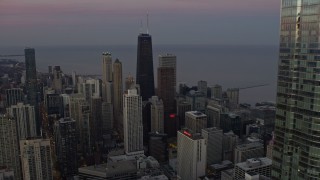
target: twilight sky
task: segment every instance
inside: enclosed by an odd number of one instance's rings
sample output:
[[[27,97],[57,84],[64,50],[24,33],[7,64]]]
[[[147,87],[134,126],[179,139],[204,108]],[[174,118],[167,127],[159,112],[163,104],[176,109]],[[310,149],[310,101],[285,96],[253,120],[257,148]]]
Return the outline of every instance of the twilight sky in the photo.
[[[280,0],[0,0],[0,46],[7,46],[71,45],[102,45],[125,44],[136,44],[137,36],[140,31],[140,21],[143,21],[144,31],[146,26],[146,14],[149,13],[149,31],[153,38],[153,43],[160,44],[249,44],[263,45],[266,44],[277,45],[279,33],[279,18]]]

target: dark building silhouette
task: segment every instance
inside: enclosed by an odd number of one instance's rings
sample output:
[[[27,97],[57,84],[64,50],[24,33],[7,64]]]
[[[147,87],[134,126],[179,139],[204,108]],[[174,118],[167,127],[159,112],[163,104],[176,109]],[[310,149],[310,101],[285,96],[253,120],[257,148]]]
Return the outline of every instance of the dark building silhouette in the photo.
[[[153,63],[152,43],[152,39],[150,35],[148,34],[141,33],[138,37],[137,59],[136,83],[140,85],[140,94],[142,97],[142,101],[146,101],[155,94],[154,80]]]
[[[158,70],[158,86],[157,93],[159,98],[162,99],[164,107],[164,125],[165,133],[167,133],[170,138],[172,133],[169,131],[175,131],[177,130],[176,123],[174,123],[175,127],[172,127],[172,121],[169,116],[171,115],[169,114],[175,114],[175,79],[174,77],[175,69],[171,67],[159,67]]]
[[[159,161],[160,163],[164,163],[168,161],[168,155],[167,148],[168,150],[167,143],[167,134],[163,134],[152,132],[153,133],[149,133],[149,155],[153,157]]]
[[[63,118],[56,122],[55,127],[55,138],[56,152],[59,165],[62,178],[64,179],[68,179],[73,177],[77,175],[78,170],[77,161],[77,148],[76,127],[76,121],[69,118],[67,118],[63,119]]]
[[[36,68],[35,55],[35,49],[33,48],[27,48],[23,51],[25,52],[25,56],[26,76],[26,86],[27,100],[29,104],[35,107],[36,123],[36,129],[37,135],[40,135],[41,121],[40,122],[39,111],[38,91],[37,78]]]

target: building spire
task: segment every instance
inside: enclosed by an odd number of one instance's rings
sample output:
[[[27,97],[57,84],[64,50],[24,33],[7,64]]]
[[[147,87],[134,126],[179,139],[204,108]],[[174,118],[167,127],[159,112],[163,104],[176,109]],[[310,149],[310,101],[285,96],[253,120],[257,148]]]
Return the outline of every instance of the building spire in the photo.
[[[147,11],[147,34],[149,34],[149,15]]]
[[[143,23],[141,19],[140,21],[140,33],[142,33],[143,29]]]

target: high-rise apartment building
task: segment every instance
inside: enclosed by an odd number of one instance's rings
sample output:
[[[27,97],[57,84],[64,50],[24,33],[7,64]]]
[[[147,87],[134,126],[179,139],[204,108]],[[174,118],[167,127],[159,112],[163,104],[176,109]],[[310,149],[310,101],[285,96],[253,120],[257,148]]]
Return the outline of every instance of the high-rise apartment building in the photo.
[[[58,94],[62,93],[63,88],[62,85],[62,72],[60,66],[54,66],[53,71],[53,87],[52,85],[53,89],[57,92],[55,93],[60,93]]]
[[[91,116],[91,131],[92,141],[95,142],[96,142],[102,139],[102,129],[103,125],[102,120],[102,98],[100,97],[93,97],[91,100],[91,105],[90,103],[91,110],[90,108]]]
[[[135,83],[135,82],[133,75],[132,77],[130,73],[127,78],[126,76],[125,85],[125,91],[126,91],[132,87]]]
[[[152,44],[152,40],[151,35],[143,33],[141,33],[138,37],[137,58],[136,82],[136,83],[140,85],[140,94],[142,97],[142,101],[146,101],[155,94],[154,80],[153,61]]]
[[[5,94],[6,92],[6,107],[11,107],[9,106],[15,105],[19,102],[23,102],[24,101],[24,97],[23,90],[19,88],[14,88],[10,89],[6,89]]]
[[[0,114],[0,162],[1,166],[5,166],[11,169],[13,169],[15,176],[16,179],[22,179],[21,176],[21,170],[19,154],[19,144],[18,137],[16,120],[12,118],[7,115]]]
[[[108,82],[112,82],[113,78],[112,71],[112,57],[111,53],[107,52],[104,52],[102,55],[102,95],[103,101],[106,101],[107,98],[111,98],[112,97],[107,97],[108,92],[107,94],[108,89],[107,88],[107,84]]]
[[[143,133],[142,112],[142,100],[141,96],[139,96],[136,89],[129,89],[127,94],[124,94],[123,102],[124,102],[123,106],[124,130],[124,145],[126,154],[139,153],[143,152]]]
[[[122,117],[121,115],[123,111],[123,107],[122,103],[123,103],[122,99],[123,95],[123,90],[122,85],[123,87],[122,76],[122,63],[118,60],[120,59],[116,59],[113,65],[113,96],[114,114],[114,118],[116,127],[119,129],[122,127],[123,121],[121,118]]]
[[[226,93],[228,98],[228,105],[231,109],[235,109],[238,108],[239,104],[239,88],[230,88],[232,89],[227,89]]]
[[[79,149],[81,152],[90,154],[91,152],[92,142],[91,131],[91,115],[90,106],[83,96],[80,94],[77,94],[70,96],[70,118],[74,119],[76,121],[77,135],[78,139],[79,137]]]
[[[201,133],[202,137],[206,140],[207,144],[207,165],[210,165],[220,163],[222,160],[222,153],[223,143],[222,145],[223,137],[223,130],[215,127],[211,127],[213,128],[208,128],[202,129]]]
[[[281,13],[280,50],[279,59],[277,97],[277,104],[275,128],[275,138],[273,150],[273,164],[272,179],[278,180],[317,179],[320,177],[320,160],[319,156],[320,148],[319,130],[320,108],[320,98],[319,94],[320,90],[320,80],[319,71],[320,65],[319,60],[320,54],[319,45],[320,41],[319,37],[320,25],[319,13],[320,1],[316,0],[282,0]]]
[[[239,137],[231,131],[230,132],[224,133],[223,136],[223,154],[222,156],[223,160],[228,160],[234,162],[234,151],[236,146],[238,145]]]
[[[211,98],[222,99],[222,86],[217,84],[218,85],[216,85],[212,87],[211,88]]]
[[[56,121],[55,126],[55,145],[56,153],[60,169],[62,179],[67,179],[77,175],[78,170],[77,159],[77,145],[76,128],[76,124],[75,120],[68,118],[64,119],[62,118],[58,121]]]
[[[26,76],[26,85],[27,97],[28,103],[32,106],[34,106],[36,118],[36,129],[37,135],[40,135],[41,124],[39,114],[38,90],[37,75],[36,68],[35,53],[35,49],[31,48],[27,48],[23,51],[25,52],[25,56]]]
[[[222,112],[223,107],[220,105],[216,103],[209,103],[206,108],[206,114],[208,118],[208,127],[220,127],[220,116]]]
[[[179,127],[180,125],[179,129],[180,128],[185,126],[185,113],[189,111],[191,111],[191,104],[188,102],[184,100],[179,100],[177,103],[177,113],[179,120]]]
[[[14,105],[7,109],[8,114],[15,119],[17,127],[18,137],[21,141],[21,139],[25,139],[31,137],[35,137],[37,136],[36,131],[36,124],[35,111],[34,107],[28,104],[19,103],[16,105]]]
[[[151,132],[165,133],[164,132],[164,108],[162,100],[161,100],[156,96],[151,96],[153,97],[148,100],[151,102]]]
[[[89,103],[90,102],[92,97],[101,97],[101,80],[97,79],[93,79],[89,78],[91,79],[86,79],[85,82],[81,83],[78,84],[78,93],[82,94],[86,99]]]
[[[191,105],[192,111],[198,111],[205,112],[206,108],[206,97],[202,92],[198,91],[191,91],[186,95],[186,99]]]
[[[53,163],[51,157],[50,140],[48,139],[32,139],[28,140],[21,140],[20,143],[20,152],[22,169],[23,175],[23,179],[42,180],[52,180],[53,178],[52,170],[53,168]]]
[[[160,163],[164,163],[168,161],[168,153],[167,138],[168,138],[167,134],[152,132],[153,133],[149,133],[149,145],[148,149],[149,155],[153,157],[159,161]]]
[[[190,111],[185,113],[186,123],[185,121],[186,128],[187,128],[194,133],[201,133],[201,130],[207,128],[207,116],[204,114],[200,112],[196,111]]]
[[[159,66],[157,67],[165,67],[174,68],[174,73],[173,77],[174,81],[174,89],[176,92],[177,76],[177,57],[175,55],[171,54],[165,54],[163,55],[159,55]]]
[[[206,98],[208,94],[207,91],[207,81],[200,80],[199,82],[198,80],[198,86],[197,87],[199,92],[203,93],[205,96]]]
[[[177,175],[179,179],[186,180],[184,179],[192,180],[196,180],[200,177],[205,175],[206,167],[207,145],[206,141],[205,140],[199,133],[195,134],[187,130],[182,130],[177,132]]]
[[[163,100],[164,106],[164,111],[166,116],[167,116],[171,113],[175,112],[175,82],[176,80],[174,78],[175,69],[172,67],[158,67],[158,79],[157,94],[159,97],[159,98]]]
[[[107,102],[103,102],[102,105],[102,135],[111,134],[112,131],[114,127],[114,123],[113,106],[112,104]]]

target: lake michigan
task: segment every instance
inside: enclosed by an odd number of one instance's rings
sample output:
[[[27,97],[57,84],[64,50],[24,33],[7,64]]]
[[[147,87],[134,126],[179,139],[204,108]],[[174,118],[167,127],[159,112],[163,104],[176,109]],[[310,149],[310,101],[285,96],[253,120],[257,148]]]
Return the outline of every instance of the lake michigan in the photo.
[[[196,85],[198,80],[204,80],[208,82],[208,87],[217,84],[222,85],[224,90],[227,88],[240,88],[264,84],[269,85],[255,88],[240,90],[240,102],[244,102],[252,104],[262,101],[275,101],[276,93],[276,82],[278,55],[278,47],[269,45],[246,46],[230,45],[153,45],[153,55],[155,78],[156,83],[156,69],[158,66],[158,54],[173,54],[177,56],[177,82],[183,82],[188,84],[189,86]],[[136,63],[137,55],[136,51],[137,49],[136,45],[108,45],[104,46],[101,45],[97,46],[35,46],[37,69],[42,72],[48,72],[47,66],[52,65],[60,65],[64,73],[69,74],[74,70],[79,74],[101,74],[102,70],[102,52],[111,52],[114,60],[117,58],[122,61],[124,78],[131,73],[135,78]],[[0,47],[0,54],[23,54],[24,47]],[[23,61],[23,58],[16,59]]]

